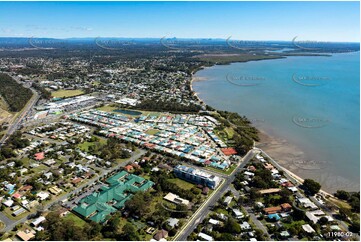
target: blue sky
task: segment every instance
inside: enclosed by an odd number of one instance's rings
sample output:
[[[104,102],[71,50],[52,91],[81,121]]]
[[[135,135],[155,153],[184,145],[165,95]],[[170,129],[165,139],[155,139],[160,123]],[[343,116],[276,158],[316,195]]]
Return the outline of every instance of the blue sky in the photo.
[[[360,34],[360,12],[359,2],[0,2],[0,37],[54,37],[58,38],[79,37],[147,37],[160,38],[164,36],[183,38],[228,38],[244,40],[290,40],[297,35],[299,40],[336,41],[342,41],[359,42]]]

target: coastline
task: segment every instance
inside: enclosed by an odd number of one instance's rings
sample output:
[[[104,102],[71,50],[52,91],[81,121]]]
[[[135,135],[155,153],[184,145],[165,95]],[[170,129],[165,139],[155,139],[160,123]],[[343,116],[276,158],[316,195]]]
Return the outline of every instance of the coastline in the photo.
[[[312,167],[310,170],[306,167],[301,167],[296,163],[291,161],[300,160],[307,161],[307,154],[302,149],[302,147],[297,146],[288,142],[287,140],[268,131],[262,130],[258,127],[256,127],[259,132],[260,142],[256,142],[256,147],[260,148],[266,152],[281,166],[283,170],[302,183],[304,179],[308,178],[313,179],[317,178],[321,178],[319,182],[322,186],[320,192],[325,195],[333,197],[332,193],[339,189],[346,190],[342,185],[340,188],[339,184],[341,178],[329,179],[330,178],[326,172],[325,173],[323,167]],[[213,67],[211,66],[203,66],[191,72],[192,77],[190,83],[190,88],[193,93],[202,104],[206,105],[206,103],[199,97],[199,93],[194,92],[193,86],[193,82],[202,81],[206,81],[208,78],[201,79],[194,77],[195,73],[207,67]]]
[[[258,129],[259,131],[261,141],[256,143],[256,144],[256,148],[260,148],[269,154],[269,156],[273,159],[275,159],[275,163],[277,163],[281,168],[298,182],[299,182],[301,185],[306,178],[302,178],[302,176],[290,170],[289,164],[285,163],[280,163],[278,158],[277,155],[275,157],[274,150],[268,146],[273,145],[268,143],[269,142],[275,143],[279,144],[279,138],[278,138],[271,136],[263,131]],[[299,157],[303,155],[303,152],[297,147],[293,145],[288,144],[286,145],[282,144],[282,150],[278,152],[281,153],[279,154],[284,153],[289,154],[290,151],[298,153]],[[326,191],[322,188],[319,192],[326,196],[331,196],[329,197],[335,198],[331,192]],[[261,147],[257,146],[257,144],[261,146],[265,144],[266,143],[265,147]]]

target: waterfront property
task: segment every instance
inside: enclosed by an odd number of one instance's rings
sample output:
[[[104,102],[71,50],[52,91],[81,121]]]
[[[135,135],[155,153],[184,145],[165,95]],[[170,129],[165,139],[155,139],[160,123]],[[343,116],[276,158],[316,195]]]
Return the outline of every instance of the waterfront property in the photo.
[[[107,186],[101,187],[99,192],[95,192],[92,194],[84,198],[79,202],[78,206],[72,210],[84,218],[88,218],[93,221],[98,222],[105,222],[109,216],[111,214],[120,209],[124,207],[126,201],[132,198],[133,194],[139,191],[145,191],[152,187],[154,183],[141,177],[122,171],[106,180]]]
[[[214,189],[220,184],[220,178],[216,176],[191,167],[189,167],[182,165],[178,165],[174,168],[174,172],[177,177],[191,182],[194,183],[209,187],[209,188]]]

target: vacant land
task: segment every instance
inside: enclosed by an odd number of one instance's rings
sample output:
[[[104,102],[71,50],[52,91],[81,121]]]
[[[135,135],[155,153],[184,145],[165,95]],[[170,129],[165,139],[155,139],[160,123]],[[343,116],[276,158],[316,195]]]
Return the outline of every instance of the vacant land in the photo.
[[[159,132],[161,130],[155,129],[149,129],[146,133],[150,135],[153,135]]]
[[[208,166],[203,169],[210,170],[215,172],[222,173],[228,175],[229,175],[238,167],[235,165],[231,165],[228,169],[224,170],[223,170],[216,168]]]
[[[5,122],[7,122],[11,119],[12,115],[12,114],[7,111],[4,108],[3,110],[0,106],[0,125]]]
[[[52,92],[52,96],[56,98],[69,97],[77,96],[85,93],[81,90],[57,90],[59,91]]]
[[[82,219],[70,212],[65,216],[64,216],[63,220],[68,221],[73,221],[74,223],[75,224],[81,227],[82,227],[87,223]]]
[[[168,181],[177,185],[181,188],[184,189],[189,190],[195,186],[195,185],[186,181],[176,178],[174,179],[169,179]]]
[[[119,109],[119,108],[114,105],[115,106],[106,105],[98,108],[96,109],[98,110],[108,112],[114,112],[114,110]]]

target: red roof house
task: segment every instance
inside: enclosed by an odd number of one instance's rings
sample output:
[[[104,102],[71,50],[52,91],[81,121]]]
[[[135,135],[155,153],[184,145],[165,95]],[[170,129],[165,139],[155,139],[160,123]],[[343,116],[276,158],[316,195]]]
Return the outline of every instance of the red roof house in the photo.
[[[232,155],[236,155],[237,153],[237,151],[233,148],[222,148],[221,150],[224,154],[228,156]]]
[[[124,167],[124,171],[125,170],[128,172],[132,171],[134,169],[132,165],[128,165]]]
[[[39,152],[40,153],[36,153],[34,156],[35,160],[39,161],[44,159],[45,157],[45,153],[43,152]]]

